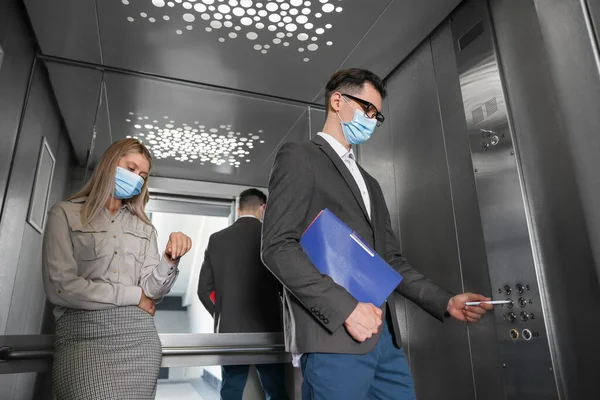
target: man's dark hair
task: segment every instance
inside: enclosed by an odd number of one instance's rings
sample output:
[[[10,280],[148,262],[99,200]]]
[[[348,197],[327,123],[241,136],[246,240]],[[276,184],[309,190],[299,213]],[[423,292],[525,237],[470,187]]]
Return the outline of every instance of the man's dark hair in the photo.
[[[326,86],[325,99],[325,104],[328,110],[331,97],[335,92],[339,92],[354,95],[359,93],[364,87],[364,83],[370,83],[378,91],[382,98],[382,99],[386,97],[387,93],[384,82],[376,75],[368,70],[354,68],[337,71],[330,79]]]
[[[240,194],[239,199],[239,206],[240,210],[246,211],[251,210],[255,210],[267,203],[267,198],[265,194],[261,191],[255,188],[251,188],[244,191]]]

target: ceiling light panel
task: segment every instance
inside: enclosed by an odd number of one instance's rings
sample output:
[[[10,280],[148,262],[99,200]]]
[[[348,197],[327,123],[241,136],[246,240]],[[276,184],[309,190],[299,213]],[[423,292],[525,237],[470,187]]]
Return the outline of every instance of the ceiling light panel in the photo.
[[[149,148],[155,161],[152,173],[159,176],[237,184],[263,184],[267,182],[274,155],[280,143],[290,138],[297,140],[309,140],[309,128],[301,122],[306,119],[306,107],[283,103],[162,80],[111,72],[107,72],[105,76],[112,134],[113,141],[129,136],[136,137]],[[297,124],[304,136],[290,134],[290,129]],[[106,148],[96,148],[93,152],[101,154]]]
[[[155,118],[133,112],[129,112],[125,122],[129,128],[128,138],[135,138],[141,141],[149,150],[156,160],[167,159],[173,159],[182,163],[213,164],[218,166],[227,165],[237,168],[244,164],[250,163],[255,148],[263,145],[267,142],[263,137],[263,130],[247,133],[234,130],[232,125],[222,125],[215,127],[203,126],[199,120],[192,123],[182,123],[165,116]]]
[[[144,11],[127,16],[127,20],[132,23],[167,23],[171,25],[175,34],[180,36],[190,33],[196,29],[201,29],[213,35],[217,43],[224,43],[230,40],[247,40],[249,47],[264,55],[278,48],[285,49],[296,48],[300,54],[306,50],[310,54],[315,54],[319,50],[333,45],[333,41],[327,37],[327,32],[334,28],[328,16],[344,12],[340,0],[273,0],[265,1],[243,0],[148,0]],[[300,57],[303,62],[310,62],[308,54]],[[121,0],[123,6],[128,6],[131,0]],[[306,45],[307,40],[312,43]]]

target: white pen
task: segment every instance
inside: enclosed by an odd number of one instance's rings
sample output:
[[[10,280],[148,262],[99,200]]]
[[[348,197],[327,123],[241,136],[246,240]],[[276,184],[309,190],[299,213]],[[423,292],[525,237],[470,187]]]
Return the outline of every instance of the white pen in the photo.
[[[511,303],[511,300],[497,300],[493,301],[482,301],[466,302],[465,304],[469,306],[474,306],[479,305],[482,303],[490,304],[494,305],[501,304],[507,304]]]

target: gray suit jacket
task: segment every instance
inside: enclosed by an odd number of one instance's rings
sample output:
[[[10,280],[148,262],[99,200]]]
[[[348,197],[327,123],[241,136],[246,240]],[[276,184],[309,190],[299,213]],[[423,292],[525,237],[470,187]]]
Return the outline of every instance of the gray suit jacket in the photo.
[[[261,222],[255,218],[240,218],[231,226],[212,235],[209,240],[199,278],[198,295],[205,308],[214,316],[214,333],[282,332],[282,320],[281,285],[265,267],[260,258],[261,234]],[[216,305],[211,301],[210,294],[214,290],[216,294]]]
[[[329,144],[322,137],[316,137],[313,141],[301,143],[287,143],[282,146],[276,157],[269,181],[269,195],[263,227],[262,255],[264,263],[284,285],[284,328],[287,350],[293,353],[322,352],[327,353],[362,354],[372,351],[378,340],[381,332],[363,343],[356,342],[348,333],[343,325],[358,303],[344,288],[338,285],[329,277],[320,273],[304,253],[299,243],[302,234],[322,209],[328,208],[360,236],[397,271],[404,277],[396,291],[412,301],[437,319],[442,320],[447,316],[446,307],[453,294],[435,284],[414,269],[400,253],[400,244],[391,227],[390,217],[380,186],[376,180],[360,167],[371,198],[371,220],[368,215],[358,187],[347,167]],[[397,345],[402,346],[396,315],[393,311],[388,318],[392,321]],[[395,296],[391,295],[384,310],[384,316],[395,309]]]

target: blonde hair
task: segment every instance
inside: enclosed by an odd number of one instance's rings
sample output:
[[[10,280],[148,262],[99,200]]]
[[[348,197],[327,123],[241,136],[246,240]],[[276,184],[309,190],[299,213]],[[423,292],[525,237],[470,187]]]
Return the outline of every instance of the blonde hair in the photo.
[[[105,207],[107,202],[114,192],[115,184],[116,167],[123,156],[132,153],[142,154],[149,162],[149,173],[152,168],[152,158],[150,152],[139,140],[131,138],[119,140],[113,143],[106,151],[103,155],[92,176],[85,186],[77,193],[67,200],[71,200],[87,196],[87,200],[82,207],[81,214],[81,221],[84,226],[96,217],[99,212]],[[131,213],[135,215],[148,225],[152,225],[145,213],[145,206],[149,199],[148,179],[146,179],[141,190],[140,194],[129,199],[124,199],[123,202]]]

